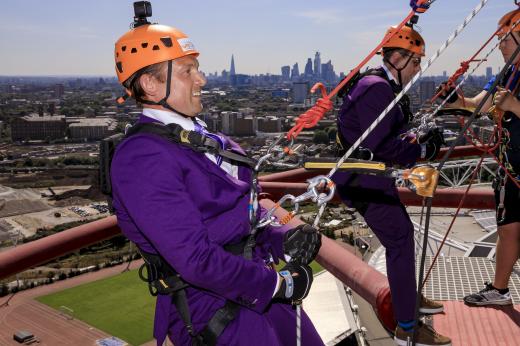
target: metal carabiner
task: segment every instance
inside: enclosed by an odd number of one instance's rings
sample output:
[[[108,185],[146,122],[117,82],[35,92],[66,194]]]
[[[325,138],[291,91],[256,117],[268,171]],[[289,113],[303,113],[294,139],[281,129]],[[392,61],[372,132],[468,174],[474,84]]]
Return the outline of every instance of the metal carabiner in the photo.
[[[308,191],[312,191],[312,196],[313,196],[312,200],[319,206],[330,201],[334,197],[336,186],[334,182],[328,177],[322,175],[314,177],[308,180],[309,184]],[[328,189],[328,193],[318,192],[318,189],[321,187]]]

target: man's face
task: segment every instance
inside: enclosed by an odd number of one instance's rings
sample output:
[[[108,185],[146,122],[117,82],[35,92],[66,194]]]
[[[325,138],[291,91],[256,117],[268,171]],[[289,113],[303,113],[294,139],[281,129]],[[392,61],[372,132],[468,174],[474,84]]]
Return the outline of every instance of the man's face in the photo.
[[[201,101],[201,89],[206,83],[206,79],[198,69],[199,65],[198,60],[192,56],[186,56],[175,60],[172,67],[171,80],[171,89],[170,94],[166,102],[175,109],[184,114],[191,117],[195,116],[202,111],[203,107]],[[163,86],[165,94],[166,91],[166,81]]]
[[[404,56],[399,53],[395,53],[400,57],[399,63],[394,65],[399,68],[405,66],[403,70],[401,71],[401,75],[403,86],[410,82],[415,75],[421,70],[421,56],[418,55],[411,52],[407,52]]]
[[[501,51],[505,62],[506,62],[510,59],[517,47],[517,43],[515,41],[516,38],[516,41],[520,42],[520,33],[516,32],[513,32],[505,37],[501,42],[499,46],[499,48]],[[513,63],[517,63],[520,59],[520,55],[517,55],[517,56],[513,62]],[[514,39],[512,36],[510,35],[514,35]]]

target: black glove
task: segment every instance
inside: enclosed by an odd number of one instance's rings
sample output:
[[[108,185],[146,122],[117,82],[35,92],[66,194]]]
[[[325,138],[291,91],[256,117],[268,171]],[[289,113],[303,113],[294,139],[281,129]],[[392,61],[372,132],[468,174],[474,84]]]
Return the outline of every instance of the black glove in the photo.
[[[447,82],[442,82],[437,89],[436,93],[442,92],[440,91],[444,89],[443,93],[439,95],[440,98],[444,100],[453,92],[455,88],[451,87],[450,86],[448,90],[444,90],[445,89],[446,89]],[[457,92],[455,92],[448,98],[447,102],[448,104],[453,103],[457,101],[459,97]]]
[[[294,263],[307,265],[314,260],[321,246],[321,234],[311,226],[306,224],[302,224],[292,229],[285,233],[283,247],[284,254],[291,257],[291,262]]]
[[[445,143],[443,132],[441,128],[436,127],[430,129],[425,133],[419,134],[418,139],[418,143],[425,146],[422,158],[423,158],[429,161],[435,158],[438,154],[441,148]]]
[[[282,268],[279,273],[281,281],[280,287],[274,296],[274,298],[288,300],[295,302],[303,300],[308,294],[313,281],[313,276],[312,269],[307,265],[296,264],[291,262]]]

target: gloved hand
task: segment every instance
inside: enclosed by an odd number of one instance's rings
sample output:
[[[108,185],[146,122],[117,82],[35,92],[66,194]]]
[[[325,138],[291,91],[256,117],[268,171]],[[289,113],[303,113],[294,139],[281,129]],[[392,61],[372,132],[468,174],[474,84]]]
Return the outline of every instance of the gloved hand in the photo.
[[[436,94],[444,90],[442,94],[441,93],[439,97],[443,100],[444,100],[453,92],[455,88],[453,87],[449,87],[446,91],[446,88],[447,82],[442,82],[439,86],[436,91]],[[450,104],[455,102],[458,100],[459,96],[457,92],[455,92],[448,98],[447,103]]]
[[[428,161],[434,159],[437,155],[439,153],[440,149],[445,143],[443,132],[441,128],[436,127],[430,129],[425,133],[419,134],[417,138],[418,138],[418,143],[421,144],[421,158],[428,160]]]
[[[411,0],[410,2],[410,6],[413,10],[414,12],[419,13],[424,13],[428,9],[430,5],[427,3],[419,5],[419,3],[418,5],[419,0]]]
[[[445,144],[443,132],[442,128],[436,126],[432,126],[427,130],[417,133],[417,143],[421,144],[425,144],[433,138],[438,138],[440,139],[442,144]]]
[[[284,237],[283,250],[285,255],[290,257],[290,262],[300,264],[304,264],[306,265],[313,261],[317,254],[321,246],[321,234],[311,226],[306,224],[301,224],[285,233]]]
[[[281,282],[281,284],[278,290],[275,294],[273,298],[288,300],[295,302],[303,300],[308,294],[313,281],[313,275],[312,270],[308,265],[292,263],[292,261],[282,268],[279,273]]]

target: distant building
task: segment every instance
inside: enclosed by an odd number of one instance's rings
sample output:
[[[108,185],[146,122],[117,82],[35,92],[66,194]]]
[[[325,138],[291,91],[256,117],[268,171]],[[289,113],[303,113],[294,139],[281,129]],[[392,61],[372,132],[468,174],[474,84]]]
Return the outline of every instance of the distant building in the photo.
[[[57,84],[55,85],[54,86],[54,93],[56,98],[60,98],[63,97],[64,93],[64,85],[62,84]]]
[[[317,79],[318,78],[322,76],[322,70],[321,57],[319,52],[317,52],[315,53],[314,64],[314,75]]]
[[[304,73],[305,77],[313,77],[313,66],[311,58],[308,58],[307,63],[306,62]]]
[[[67,125],[65,115],[57,115],[53,116],[47,115],[39,115],[35,113],[22,117],[14,118],[11,123],[11,137],[13,141],[36,140],[51,140],[65,138]]]
[[[271,92],[271,96],[274,98],[283,98],[287,99],[289,96],[289,89],[282,89],[280,90],[274,90]]]
[[[435,82],[431,80],[424,80],[419,83],[420,94],[420,103],[423,104],[434,96],[435,92]]]
[[[100,140],[114,133],[117,125],[117,120],[107,117],[102,117],[90,118],[78,117],[76,118],[67,118],[67,122],[69,123],[68,130],[71,139],[90,141]]]
[[[300,75],[298,64],[299,63],[295,63],[292,68],[291,75],[291,80],[293,80],[293,81],[298,79]]]
[[[486,79],[489,80],[493,77],[492,68],[493,67],[487,67],[486,70]]]
[[[236,136],[252,136],[256,134],[257,127],[257,123],[256,118],[250,117],[246,117],[248,118],[238,118],[235,120],[234,129],[234,133],[232,133]]]
[[[308,82],[296,82],[294,83],[293,84],[293,103],[300,104],[304,104],[308,94],[309,89],[309,85]]]
[[[265,118],[260,116],[257,120],[258,131],[263,132],[281,132],[281,125],[282,127],[281,119],[276,117],[269,117]]]
[[[229,71],[230,76],[234,76],[236,74],[235,67],[234,56],[233,54],[231,58],[230,73]]]
[[[282,66],[281,69],[282,79],[283,81],[287,81],[290,80],[290,66]]]
[[[235,127],[235,122],[239,115],[239,113],[235,112],[226,111],[221,113],[221,130],[224,134],[228,135],[232,135],[234,133]]]
[[[336,75],[334,71],[334,68],[330,59],[326,64],[321,64],[321,79],[329,83],[332,83],[336,81]]]

